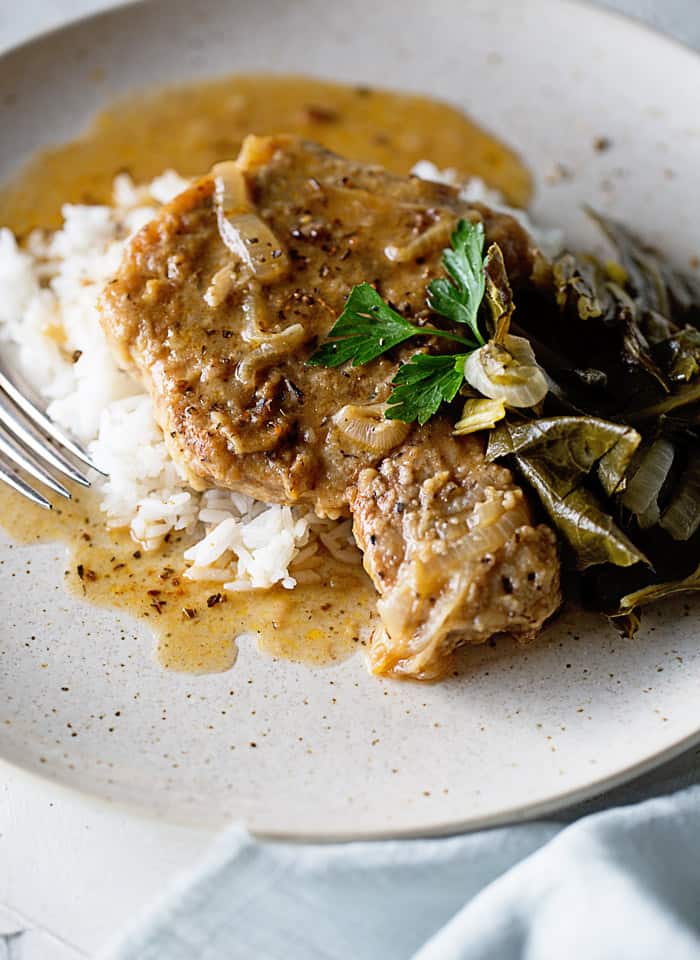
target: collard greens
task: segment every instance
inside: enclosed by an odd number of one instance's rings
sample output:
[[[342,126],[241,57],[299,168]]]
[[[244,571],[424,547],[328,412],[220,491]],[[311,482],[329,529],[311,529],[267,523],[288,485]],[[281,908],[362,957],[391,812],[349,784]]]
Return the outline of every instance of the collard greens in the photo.
[[[645,556],[620,529],[611,515],[605,512],[596,496],[584,483],[589,475],[595,473],[604,491],[610,495],[624,486],[625,473],[641,439],[633,428],[592,417],[560,416],[517,422],[506,422],[491,432],[487,452],[489,461],[512,455],[519,470],[537,493],[545,510],[574,553],[578,570],[604,562],[626,567],[647,560]]]

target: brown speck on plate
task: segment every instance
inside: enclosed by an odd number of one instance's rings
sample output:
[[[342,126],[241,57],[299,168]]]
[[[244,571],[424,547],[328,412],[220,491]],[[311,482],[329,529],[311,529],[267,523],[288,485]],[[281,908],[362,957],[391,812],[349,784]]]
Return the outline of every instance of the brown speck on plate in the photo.
[[[612,141],[609,137],[605,136],[599,136],[594,139],[593,144],[594,150],[597,152],[604,152],[609,150],[612,146]]]

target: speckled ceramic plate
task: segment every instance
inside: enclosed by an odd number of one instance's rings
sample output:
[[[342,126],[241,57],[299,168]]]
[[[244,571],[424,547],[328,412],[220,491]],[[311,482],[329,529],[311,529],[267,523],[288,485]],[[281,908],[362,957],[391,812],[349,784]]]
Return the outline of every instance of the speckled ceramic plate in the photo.
[[[464,657],[459,677],[436,686],[382,682],[368,676],[361,656],[323,670],[273,660],[245,645],[232,673],[195,677],[163,672],[152,660],[152,642],[138,624],[110,611],[88,608],[62,592],[63,548],[0,546],[0,754],[11,761],[107,799],[135,804],[164,816],[210,824],[243,817],[253,829],[273,834],[315,837],[443,832],[525,818],[601,790],[677,752],[700,736],[698,606],[679,601],[652,610],[636,640],[625,641],[597,617],[563,616],[529,652],[513,655],[506,643]],[[700,251],[696,184],[700,161],[700,133],[696,97],[700,84],[700,60],[684,49],[624,19],[562,0],[434,0],[427,4],[266,0],[160,0],[115,10],[24,46],[0,60],[0,179],[40,146],[74,137],[98,108],[129,89],[240,70],[298,71],[428,92],[456,101],[522,152],[537,176],[536,214],[545,221],[564,224],[575,241],[590,242],[580,204],[586,200],[623,217],[664,246],[683,264]],[[600,136],[612,142],[603,153],[593,147]]]

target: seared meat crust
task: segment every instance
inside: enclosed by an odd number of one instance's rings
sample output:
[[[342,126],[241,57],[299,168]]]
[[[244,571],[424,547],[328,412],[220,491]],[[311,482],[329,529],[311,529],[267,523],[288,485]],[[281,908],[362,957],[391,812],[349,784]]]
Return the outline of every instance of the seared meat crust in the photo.
[[[383,626],[376,631],[370,654],[373,671],[425,678],[437,677],[448,668],[452,651],[459,643],[479,644],[504,631],[525,642],[534,637],[553,610],[560,586],[554,533],[544,526],[532,527],[529,508],[522,491],[514,485],[510,471],[486,461],[480,436],[454,437],[444,420],[421,427],[375,468],[363,468],[350,494],[355,536],[364,554],[364,564],[380,595],[378,607]]]

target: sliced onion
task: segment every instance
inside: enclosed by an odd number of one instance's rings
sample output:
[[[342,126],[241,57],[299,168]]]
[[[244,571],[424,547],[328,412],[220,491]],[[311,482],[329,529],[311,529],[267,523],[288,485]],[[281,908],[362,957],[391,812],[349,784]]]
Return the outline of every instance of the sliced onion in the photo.
[[[236,161],[226,161],[215,164],[211,169],[211,173],[215,181],[215,201],[226,213],[251,209],[246,181],[240,168]]]
[[[214,274],[205,293],[203,298],[207,305],[214,309],[224,302],[235,286],[235,278],[234,273],[229,265],[220,269]]]
[[[647,529],[658,523],[660,518],[660,509],[656,500],[653,500],[647,508],[641,513],[637,515],[637,520],[640,528]]]
[[[650,526],[659,520],[658,497],[672,464],[675,450],[672,443],[662,436],[652,444],[643,456],[635,473],[628,481],[627,486],[621,498],[622,504],[636,515],[641,526]]]
[[[266,329],[263,325],[268,320],[267,304],[261,292],[259,285],[253,282],[249,284],[247,295],[243,303],[243,312],[245,320],[241,333],[243,341],[254,346],[261,346],[272,344],[286,344],[290,351],[305,339],[305,331],[303,325],[297,322],[289,325],[281,330],[274,332]]]
[[[468,399],[464,405],[460,420],[456,423],[453,431],[454,435],[465,435],[482,430],[492,429],[498,421],[505,417],[505,406],[502,399]]]
[[[670,535],[676,541],[686,541],[693,537],[700,527],[700,456],[696,456],[686,468],[685,474],[673,499],[661,518],[660,524]]]
[[[401,246],[391,245],[385,247],[384,254],[389,261],[397,263],[413,262],[417,257],[422,256],[438,247],[443,247],[449,240],[454,224],[445,219],[431,226],[416,238],[407,244]]]
[[[531,407],[543,400],[548,390],[547,378],[537,363],[533,349],[527,339],[506,334],[501,345],[491,341],[468,356],[464,365],[464,376],[466,381],[485,397],[502,402],[511,407]]]
[[[247,353],[245,357],[240,360],[236,369],[237,378],[243,383],[248,384],[255,382],[257,373],[262,369],[267,368],[290,355],[303,343],[306,338],[305,330],[301,324],[293,324],[276,334],[271,334],[254,349]]]
[[[465,560],[473,561],[489,553],[494,553],[507,543],[519,528],[529,523],[528,510],[521,491],[506,491],[502,496],[502,500],[488,501],[476,505],[474,512],[468,520],[469,535],[463,540],[461,554]]]
[[[250,271],[260,283],[270,282],[278,278],[288,270],[289,262],[287,254],[275,234],[251,207],[245,179],[237,163],[229,161],[215,165],[212,169],[215,185],[214,203],[220,237],[226,246]]]
[[[401,565],[396,582],[376,604],[383,625],[374,633],[369,654],[371,670],[377,674],[392,673],[396,675],[427,679],[440,673],[440,650],[458,618],[468,591],[473,585],[473,568],[486,554],[494,554],[512,539],[518,530],[531,522],[522,491],[509,491],[504,494],[499,491],[487,490],[488,500],[477,505],[467,522],[468,531],[460,540],[456,550],[450,551],[448,570],[436,553],[431,562],[405,560]],[[437,600],[431,605],[421,604],[420,597],[435,596]]]
[[[260,285],[256,280],[248,282],[247,294],[242,304],[244,319],[244,323],[240,333],[242,340],[251,347],[237,365],[237,377],[243,383],[252,383],[260,370],[293,353],[307,340],[309,335],[301,323],[293,323],[276,332],[263,328],[267,321],[267,306]]]
[[[344,405],[332,418],[336,430],[345,441],[354,448],[379,454],[386,453],[402,443],[410,431],[411,425],[401,421],[385,419],[386,404],[379,403],[367,405]]]

